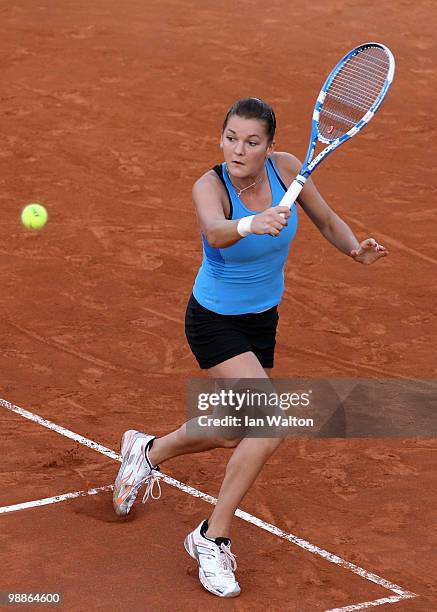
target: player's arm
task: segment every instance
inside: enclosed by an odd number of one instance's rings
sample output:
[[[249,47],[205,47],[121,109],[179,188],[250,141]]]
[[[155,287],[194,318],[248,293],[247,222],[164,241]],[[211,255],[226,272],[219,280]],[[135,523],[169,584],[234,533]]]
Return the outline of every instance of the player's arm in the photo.
[[[242,238],[237,230],[237,225],[238,221],[227,220],[225,216],[224,205],[217,183],[217,179],[209,173],[207,173],[197,180],[193,187],[192,192],[193,201],[195,206],[198,223],[201,231],[210,245],[215,248],[222,248],[233,245]]]
[[[243,238],[237,229],[239,220],[227,220],[225,214],[225,205],[224,196],[221,192],[221,188],[217,178],[208,172],[200,178],[193,186],[192,194],[199,226],[209,244],[215,248],[225,248],[234,244]],[[277,235],[286,224],[286,219],[290,213],[286,207],[275,207],[251,217],[250,233]],[[281,211],[286,217],[280,216]]]
[[[299,204],[324,237],[339,250],[361,263],[372,263],[377,259],[388,254],[387,250],[372,238],[367,239],[360,243],[348,225],[330,207],[323,198],[310,177],[305,184],[297,200]],[[301,162],[294,156],[288,153],[275,153],[275,160],[288,187],[298,173],[301,167]]]

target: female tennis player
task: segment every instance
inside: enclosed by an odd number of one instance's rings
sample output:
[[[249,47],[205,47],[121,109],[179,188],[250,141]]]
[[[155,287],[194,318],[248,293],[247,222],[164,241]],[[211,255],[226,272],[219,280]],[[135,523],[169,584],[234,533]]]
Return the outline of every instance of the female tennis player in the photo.
[[[256,98],[245,98],[235,103],[226,114],[220,140],[224,161],[198,179],[193,188],[193,198],[203,242],[203,258],[186,311],[186,332],[189,344],[201,368],[213,377],[222,379],[267,378],[274,363],[275,338],[278,319],[277,309],[284,289],[283,270],[297,227],[296,207],[277,206],[301,167],[300,160],[287,152],[274,152],[275,114],[268,104]],[[236,597],[241,591],[235,576],[236,562],[231,550],[230,530],[234,513],[266,462],[281,442],[282,438],[192,438],[185,423],[178,429],[160,438],[133,430],[124,433],[121,445],[122,463],[114,487],[114,508],[120,516],[128,513],[142,485],[146,483],[145,502],[153,494],[154,483],[159,484],[159,465],[176,456],[204,451],[219,447],[233,447],[234,451],[227,465],[217,504],[209,517],[202,521],[185,539],[185,549],[198,563],[200,581],[207,590],[220,597]],[[309,178],[297,202],[327,240],[356,263],[371,264],[389,253],[371,237],[359,243],[349,227],[327,204]]]

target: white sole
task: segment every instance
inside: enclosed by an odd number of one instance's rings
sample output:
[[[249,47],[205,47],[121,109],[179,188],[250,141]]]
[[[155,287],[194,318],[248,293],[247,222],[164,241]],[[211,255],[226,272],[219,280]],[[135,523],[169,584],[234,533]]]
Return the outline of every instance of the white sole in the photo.
[[[133,502],[126,511],[121,511],[119,506],[117,503],[118,493],[121,479],[121,475],[125,466],[125,456],[127,452],[123,453],[123,449],[125,441],[126,435],[132,430],[129,430],[123,434],[121,441],[120,448],[120,452],[122,456],[122,463],[119,470],[117,477],[115,481],[113,492],[113,505],[115,513],[119,516],[127,516],[133,504]],[[130,450],[132,443],[126,451]]]

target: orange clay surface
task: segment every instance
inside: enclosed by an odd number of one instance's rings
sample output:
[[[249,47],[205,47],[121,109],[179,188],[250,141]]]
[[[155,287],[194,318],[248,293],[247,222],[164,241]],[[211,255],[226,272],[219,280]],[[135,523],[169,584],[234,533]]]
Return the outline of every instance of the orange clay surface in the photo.
[[[361,239],[372,235],[389,249],[391,256],[370,267],[356,265],[326,242],[303,213],[287,266],[274,376],[435,378],[436,295],[435,284],[437,260],[435,175],[428,165],[435,155],[436,28],[437,6],[434,0],[380,2],[376,0],[251,1],[109,0],[16,0],[0,5],[1,84],[0,95],[0,377],[1,397],[117,451],[122,431],[132,427],[162,435],[185,421],[185,380],[200,373],[184,337],[183,313],[201,257],[201,244],[191,200],[191,186],[198,176],[221,159],[218,139],[224,112],[239,96],[256,95],[274,104],[278,119],[277,148],[305,157],[312,106],[326,74],[347,50],[369,39],[386,43],[398,58],[394,87],[370,127],[325,161],[314,176],[321,193]],[[195,565],[182,548],[183,538],[212,508],[205,502],[164,484],[162,500],[142,506],[139,502],[125,521],[113,514],[110,492],[0,516],[1,590],[64,592],[64,610],[170,611],[211,610],[319,612],[393,595],[390,591],[236,518],[232,535],[242,596],[225,602],[205,592],[197,581]],[[420,595],[415,599],[379,607],[393,611],[436,611],[436,439],[377,440],[302,440],[286,442],[270,460],[240,508]],[[0,407],[1,446],[0,505],[5,506],[113,483],[119,463]],[[216,496],[230,450],[219,450],[170,461],[162,468],[166,474]],[[31,201],[43,202],[49,211],[49,224],[39,233],[27,233],[18,222],[22,206]]]

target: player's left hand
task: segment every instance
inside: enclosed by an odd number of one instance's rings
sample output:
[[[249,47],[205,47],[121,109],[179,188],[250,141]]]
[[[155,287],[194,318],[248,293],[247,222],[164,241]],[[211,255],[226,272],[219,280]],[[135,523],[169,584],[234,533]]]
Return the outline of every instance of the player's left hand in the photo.
[[[356,261],[360,263],[367,264],[371,264],[379,259],[388,255],[389,253],[385,247],[379,244],[372,238],[368,238],[360,244],[358,249],[354,249],[350,252],[350,256]]]

